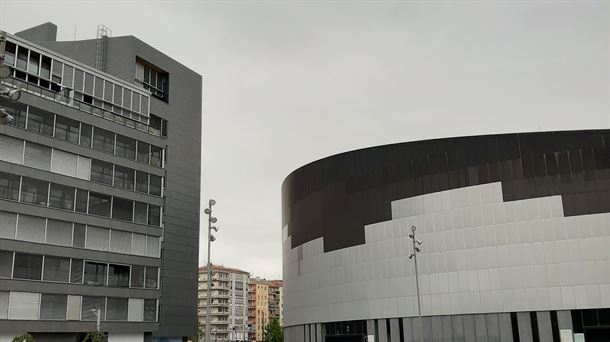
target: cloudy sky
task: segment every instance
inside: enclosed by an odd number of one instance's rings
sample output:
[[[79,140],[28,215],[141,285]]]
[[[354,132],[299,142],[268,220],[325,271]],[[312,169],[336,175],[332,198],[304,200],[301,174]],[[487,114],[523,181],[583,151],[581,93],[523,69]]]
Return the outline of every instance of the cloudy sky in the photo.
[[[280,187],[285,176],[303,164],[336,153],[374,145],[439,137],[506,132],[610,127],[610,1],[213,1],[56,1],[0,0],[0,28],[12,33],[48,21],[57,23],[59,40],[95,38],[97,23],[111,27],[114,36],[134,35],[203,75],[203,154],[202,205],[212,196],[218,203],[215,209],[220,229],[212,250],[212,261],[270,278],[281,278],[281,240]],[[206,244],[202,233],[200,264],[205,264]]]

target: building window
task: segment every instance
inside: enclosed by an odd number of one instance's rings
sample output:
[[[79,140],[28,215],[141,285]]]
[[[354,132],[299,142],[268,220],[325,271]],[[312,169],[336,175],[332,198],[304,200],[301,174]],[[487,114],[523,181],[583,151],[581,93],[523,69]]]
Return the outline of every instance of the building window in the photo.
[[[107,264],[103,263],[91,262],[87,261],[85,263],[84,280],[84,284],[89,285],[102,286],[106,286],[106,272]]]
[[[33,179],[24,177],[22,178],[21,195],[21,201],[23,202],[46,206],[47,205],[48,191],[49,182]]]
[[[40,320],[65,320],[67,311],[67,295],[51,294],[46,294],[41,294],[40,315]]]
[[[157,320],[156,316],[157,310],[157,300],[155,299],[145,299],[144,302],[144,321],[151,322],[153,322]]]
[[[46,236],[46,243],[50,244],[66,246],[71,246],[72,244],[73,223],[71,222],[57,220],[51,219],[47,219]]]
[[[17,45],[11,42],[6,42],[4,64],[11,66],[14,66],[15,60]]]
[[[48,281],[69,282],[70,263],[70,259],[66,258],[50,256],[45,256],[44,261],[44,271],[43,280]]]
[[[124,157],[133,160],[135,159],[136,141],[135,139],[129,138],[121,135],[117,135],[116,140],[116,155]]]
[[[160,226],[160,207],[158,206],[153,205],[149,204],[148,215],[148,224],[151,225],[156,226]]]
[[[0,105],[5,108],[8,113],[15,119],[8,124],[20,128],[25,129],[26,119],[26,106],[21,104],[2,101],[0,101]]]
[[[156,166],[161,167],[162,165],[162,148],[152,145],[151,146],[151,153],[150,164]]]
[[[134,174],[135,170],[126,167],[115,165],[114,176],[114,186],[131,190],[135,189],[134,188]]]
[[[139,288],[143,288],[144,286],[144,279],[145,267],[143,266],[137,265],[133,265],[131,269],[131,287]]]
[[[108,286],[121,287],[129,287],[130,275],[130,267],[125,265],[109,264]]]
[[[71,261],[71,265],[70,282],[73,283],[82,284],[83,282],[83,260],[81,259],[72,259]]]
[[[106,298],[104,297],[83,296],[82,301],[81,320],[86,321],[96,321],[96,311],[100,309],[100,316],[102,320],[105,320],[105,306]]]
[[[141,171],[136,171],[136,191],[146,193],[148,193],[148,184],[149,180],[148,178],[149,174]]]
[[[139,141],[137,143],[137,161],[142,162],[147,164],[149,163],[150,145],[146,143]]]
[[[12,200],[19,200],[19,190],[20,176],[11,174],[5,173],[0,172],[0,198]]]
[[[122,321],[126,321],[128,317],[128,298],[115,298],[107,297],[107,307],[106,320],[113,321],[111,320]]]
[[[134,214],[135,212],[134,222],[142,224],[147,224],[147,219],[148,215],[147,208],[147,204],[145,203],[135,201],[135,207]]]
[[[150,176],[149,193],[153,195],[156,195],[161,196],[162,177],[154,175],[151,174]]]
[[[51,207],[74,211],[74,204],[75,188],[63,185],[51,183],[50,190],[49,206]]]
[[[42,263],[43,257],[40,255],[21,253],[16,252],[14,262],[13,278],[20,279],[41,280],[42,270]]]
[[[12,273],[13,261],[13,252],[11,251],[4,251],[0,250],[0,277],[5,278],[11,278]]]
[[[76,211],[79,212],[83,213],[87,213],[88,203],[88,191],[80,189],[76,189]]]
[[[74,120],[58,115],[56,116],[55,131],[55,137],[60,139],[65,140],[76,143],[78,143],[79,139],[80,131],[80,124],[78,121]]]
[[[112,216],[114,219],[118,219],[122,220],[131,221],[133,220],[133,201],[117,197],[113,197],[113,205]]]
[[[30,107],[27,123],[27,129],[31,131],[51,136],[53,135],[53,128],[54,114],[52,113],[41,110],[34,107]]]
[[[93,140],[93,148],[96,149],[101,150],[108,153],[114,153],[114,138],[115,134],[109,131],[95,127],[94,131]]]
[[[136,83],[140,84],[143,88],[148,90],[156,97],[163,101],[168,102],[168,85],[169,75],[168,73],[137,57],[136,62]]]
[[[91,178],[90,176],[91,181],[99,182],[100,183],[107,184],[111,185],[113,181],[113,164],[95,159],[92,159],[91,162]]]
[[[146,274],[145,287],[148,288],[156,289],[157,288],[158,276],[158,268],[156,267],[148,267],[147,265],[146,270]]]
[[[90,192],[89,195],[89,208],[88,213],[90,214],[108,217],[110,216],[111,206],[111,197],[103,194]]]
[[[92,126],[87,124],[81,123],[80,139],[79,144],[90,148],[91,147],[92,137]]]
[[[72,245],[72,247],[83,248],[85,247],[85,233],[86,227],[84,224],[74,223]]]

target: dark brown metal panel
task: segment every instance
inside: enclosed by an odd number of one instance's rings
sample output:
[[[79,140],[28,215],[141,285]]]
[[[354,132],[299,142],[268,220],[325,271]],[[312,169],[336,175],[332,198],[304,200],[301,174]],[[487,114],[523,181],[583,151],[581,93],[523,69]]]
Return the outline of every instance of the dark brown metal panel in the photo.
[[[450,138],[386,145],[343,153],[316,161],[297,169],[285,179],[282,188],[282,225],[287,225],[293,248],[316,238],[324,237],[324,250],[329,251],[364,243],[364,225],[391,220],[391,201],[451,189],[501,181],[505,201],[509,201],[561,194],[564,201],[564,212],[566,216],[610,212],[610,130],[576,131],[521,133]]]

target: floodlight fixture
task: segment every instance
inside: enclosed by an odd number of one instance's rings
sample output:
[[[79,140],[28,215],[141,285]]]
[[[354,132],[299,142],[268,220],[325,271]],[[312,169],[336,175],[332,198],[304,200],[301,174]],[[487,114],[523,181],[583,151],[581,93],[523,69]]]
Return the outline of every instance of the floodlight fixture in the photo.
[[[6,65],[0,65],[0,79],[2,79],[10,77],[12,70],[10,66]]]

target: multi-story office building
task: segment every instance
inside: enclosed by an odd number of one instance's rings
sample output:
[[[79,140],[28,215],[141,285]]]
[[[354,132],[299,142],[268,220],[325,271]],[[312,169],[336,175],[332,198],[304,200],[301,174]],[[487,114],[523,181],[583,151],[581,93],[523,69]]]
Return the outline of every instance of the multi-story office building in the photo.
[[[251,328],[255,331],[255,341],[264,341],[264,329],[270,320],[269,315],[269,286],[267,281],[257,278],[255,279],[251,279],[251,281],[255,286],[251,288],[255,291],[252,294],[255,299],[254,310],[254,316],[255,326]]]
[[[133,36],[110,37],[102,31],[97,39],[56,42],[56,26],[49,23],[12,35],[7,33],[3,63],[11,67],[11,76],[2,80],[2,87],[21,90],[21,98],[15,103],[0,98],[0,103],[15,119],[10,125],[0,126],[0,341],[26,331],[38,341],[77,341],[87,332],[95,330],[98,309],[101,317],[101,330],[108,333],[109,341],[180,341],[196,333],[197,266],[198,252],[201,122],[201,76]]]
[[[362,341],[368,334],[376,342],[402,342],[423,341],[610,341],[610,130],[587,130],[493,135],[429,140],[381,146],[344,153],[313,162],[293,172],[283,183],[283,266],[285,301],[284,324],[286,341],[291,342]],[[417,240],[422,240],[418,257],[420,289],[418,297],[411,233],[414,226]],[[418,299],[421,303],[422,322],[418,317]]]
[[[247,340],[248,321],[247,316],[248,307],[247,303],[248,297],[248,291],[249,273],[238,269],[225,267],[220,265],[212,265],[211,282],[211,301],[210,305],[211,321],[211,335],[210,340],[219,342],[226,341],[242,341]],[[205,333],[206,316],[207,310],[207,284],[208,280],[206,267],[199,267],[199,307],[198,311],[200,330]]]

